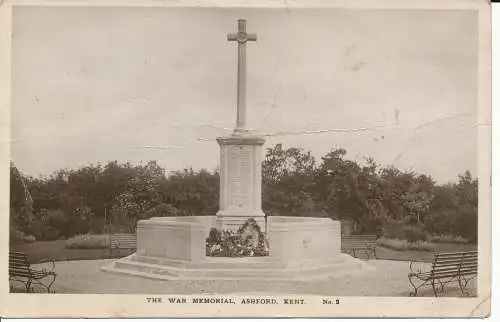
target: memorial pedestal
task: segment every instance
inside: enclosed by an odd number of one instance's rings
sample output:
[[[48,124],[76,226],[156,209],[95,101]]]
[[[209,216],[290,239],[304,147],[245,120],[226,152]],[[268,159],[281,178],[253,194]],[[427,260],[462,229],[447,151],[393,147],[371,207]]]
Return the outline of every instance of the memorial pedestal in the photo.
[[[247,135],[243,134],[239,135],[236,134],[229,137],[220,138],[216,139],[220,146],[220,208],[217,214],[217,229],[223,229],[236,230],[245,223],[248,218],[254,218],[262,230],[266,230],[265,223],[265,215],[261,208],[261,173],[262,149],[265,140],[261,137]]]
[[[340,222],[325,218],[285,217],[270,217],[268,221],[270,248],[270,256],[256,257],[211,257],[205,255],[205,238],[216,223],[216,216],[195,216],[191,217],[162,217],[139,221],[137,228],[137,253],[111,262],[100,268],[104,271],[161,280],[236,280],[279,281],[306,281],[341,277],[346,275],[361,274],[376,269],[367,262],[341,253],[340,230]]]

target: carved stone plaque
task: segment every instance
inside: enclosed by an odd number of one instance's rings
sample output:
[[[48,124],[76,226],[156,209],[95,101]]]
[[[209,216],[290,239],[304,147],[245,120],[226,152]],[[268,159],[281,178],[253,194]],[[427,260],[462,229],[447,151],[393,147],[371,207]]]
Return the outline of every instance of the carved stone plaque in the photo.
[[[250,205],[251,183],[251,147],[245,146],[234,146],[229,149],[229,175],[230,197],[231,203],[239,207],[246,207]]]

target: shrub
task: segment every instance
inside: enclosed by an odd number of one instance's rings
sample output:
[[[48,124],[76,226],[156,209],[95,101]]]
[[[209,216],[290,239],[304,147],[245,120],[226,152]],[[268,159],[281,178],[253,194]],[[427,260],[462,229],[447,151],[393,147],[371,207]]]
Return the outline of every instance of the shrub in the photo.
[[[407,240],[411,242],[414,242],[419,240],[424,241],[426,240],[426,235],[423,224],[409,224],[407,219],[403,219],[399,221],[389,219],[385,221],[383,229],[383,236],[390,239],[394,239]]]
[[[410,242],[406,240],[394,239],[387,238],[381,237],[377,242],[378,245],[386,247],[393,250],[400,251],[412,250],[421,251],[435,251],[437,247],[433,244],[425,241],[418,240],[420,241]]]
[[[10,231],[10,238],[9,238],[11,243],[32,243],[36,241],[36,238],[32,235],[30,235],[26,234],[18,229],[14,228],[11,228]]]
[[[458,227],[457,212],[453,209],[445,209],[437,211],[431,212],[425,219],[425,227],[427,232],[434,235],[440,235],[444,234],[446,235],[450,234],[450,235],[454,234],[458,231]]]
[[[458,236],[447,234],[443,234],[441,235],[434,235],[428,236],[427,240],[431,242],[444,243],[448,243],[467,244],[469,241],[467,239],[460,236]]]
[[[17,229],[12,229],[11,227],[9,237],[11,243],[23,243],[25,239],[25,234]]]
[[[390,238],[394,239],[401,238],[401,231],[397,221],[389,218],[388,217],[383,225],[382,232],[383,237]]]
[[[169,204],[162,203],[148,210],[142,214],[141,215],[141,219],[148,219],[152,217],[162,217],[183,216],[187,216],[186,212],[175,207]]]
[[[110,247],[109,235],[100,235],[80,234],[82,235],[77,235],[67,239],[65,243],[65,247],[69,249],[99,249],[106,248]]]
[[[31,243],[36,242],[36,238],[32,235],[26,235],[24,241],[27,243]]]
[[[462,236],[468,240],[473,243],[477,242],[478,227],[478,223],[477,208],[475,207],[467,207],[465,206],[458,210],[458,232],[460,236]]]
[[[401,239],[408,240],[409,242],[424,241],[425,241],[426,237],[426,236],[423,230],[420,226],[414,225],[406,225],[401,227]]]

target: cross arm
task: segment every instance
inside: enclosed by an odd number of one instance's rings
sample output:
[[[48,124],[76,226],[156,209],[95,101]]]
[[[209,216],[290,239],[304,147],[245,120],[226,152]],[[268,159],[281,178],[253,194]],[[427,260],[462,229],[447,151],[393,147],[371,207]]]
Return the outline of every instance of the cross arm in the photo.
[[[247,41],[257,41],[257,35],[255,34],[247,34]]]
[[[227,40],[230,41],[237,41],[241,43],[244,43],[248,41],[257,41],[257,35],[255,34],[250,34],[243,32],[240,32],[236,33],[228,33],[227,36]]]

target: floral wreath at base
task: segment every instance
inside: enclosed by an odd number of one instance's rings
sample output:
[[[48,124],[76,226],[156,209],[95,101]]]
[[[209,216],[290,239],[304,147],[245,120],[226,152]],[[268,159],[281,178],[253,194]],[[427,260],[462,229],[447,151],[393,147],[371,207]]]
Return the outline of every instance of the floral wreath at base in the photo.
[[[225,230],[220,231],[214,228],[211,229],[208,237],[206,240],[206,255],[214,257],[248,257],[269,256],[269,244],[267,236],[261,229],[257,223],[253,218],[249,218],[237,231]]]

